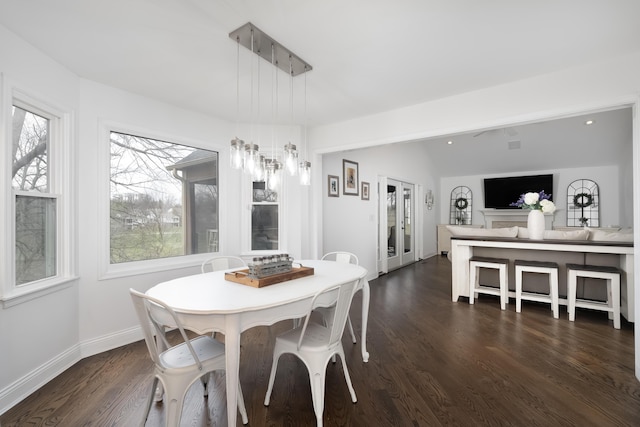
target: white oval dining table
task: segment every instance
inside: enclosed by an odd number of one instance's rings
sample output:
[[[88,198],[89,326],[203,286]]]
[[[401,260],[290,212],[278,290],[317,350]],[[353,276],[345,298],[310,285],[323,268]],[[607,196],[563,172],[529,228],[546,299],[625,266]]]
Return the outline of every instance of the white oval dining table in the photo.
[[[294,263],[307,267],[314,267],[313,275],[259,288],[254,287],[225,280],[225,273],[230,270],[214,272],[183,277],[160,283],[149,289],[146,294],[163,301],[172,307],[185,327],[199,334],[206,334],[216,331],[225,334],[226,362],[226,382],[228,426],[235,426],[237,417],[237,400],[240,354],[240,336],[243,331],[258,325],[271,325],[281,320],[301,318],[307,314],[311,300],[317,292],[326,288],[354,280],[358,280],[357,290],[362,290],[362,319],[361,350],[364,363],[368,361],[369,355],[366,349],[366,334],[370,296],[369,285],[366,279],[367,270],[361,266],[332,261],[310,260],[301,260]]]

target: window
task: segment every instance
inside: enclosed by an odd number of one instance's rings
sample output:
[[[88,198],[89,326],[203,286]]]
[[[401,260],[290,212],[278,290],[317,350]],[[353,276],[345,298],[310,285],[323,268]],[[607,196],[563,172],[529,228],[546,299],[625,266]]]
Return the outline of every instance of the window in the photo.
[[[116,264],[219,251],[218,223],[218,152],[210,151],[111,130],[110,135],[110,264]]]
[[[57,231],[56,226],[57,196],[50,192],[49,159],[50,135],[50,119],[20,106],[14,105],[12,109],[12,149],[13,153],[12,168],[12,187],[14,196],[15,216],[15,250],[14,254],[15,282],[17,286],[56,276],[57,272],[57,252],[56,247]]]
[[[8,124],[10,143],[2,150],[2,163],[10,172],[6,177],[9,181],[0,180],[5,188],[1,209],[0,220],[10,231],[3,241],[5,255],[1,261],[2,281],[0,296],[5,307],[15,305],[57,289],[69,286],[74,276],[72,269],[75,250],[74,243],[74,213],[71,208],[74,198],[71,184],[73,157],[71,130],[72,114],[50,104],[34,98],[14,87],[6,92],[12,94],[6,119]]]
[[[251,238],[251,251],[279,250],[279,212],[278,193],[268,188],[263,181],[254,181],[252,191]]]

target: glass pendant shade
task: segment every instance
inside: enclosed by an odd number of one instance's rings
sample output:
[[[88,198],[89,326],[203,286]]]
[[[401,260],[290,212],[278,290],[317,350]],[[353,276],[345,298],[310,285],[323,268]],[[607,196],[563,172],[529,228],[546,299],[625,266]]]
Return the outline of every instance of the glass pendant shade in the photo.
[[[298,153],[296,149],[296,145],[291,143],[287,143],[284,148],[284,157],[285,165],[286,169],[291,176],[296,175],[297,171]]]
[[[244,165],[245,171],[253,176],[255,169],[256,165],[259,160],[259,145],[252,143],[245,144]]]
[[[242,169],[244,164],[244,141],[236,137],[231,140],[230,147],[230,162],[232,169]]]
[[[300,162],[299,166],[300,182],[301,185],[310,185],[311,183],[311,163],[307,161],[302,161],[304,162]]]
[[[265,169],[266,161],[265,163],[265,158],[263,155],[259,155],[258,160],[255,165],[253,175],[253,180],[256,181],[264,181],[266,173]]]
[[[280,182],[280,171],[282,168],[282,164],[278,161],[274,159],[267,159],[265,167],[266,175],[266,179],[267,185],[270,190],[275,191],[279,188]]]

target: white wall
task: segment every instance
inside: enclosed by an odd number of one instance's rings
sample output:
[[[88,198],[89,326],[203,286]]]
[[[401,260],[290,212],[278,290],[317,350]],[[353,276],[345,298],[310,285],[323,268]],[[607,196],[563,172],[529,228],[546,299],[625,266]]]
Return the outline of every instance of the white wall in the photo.
[[[566,226],[567,204],[567,189],[570,183],[578,179],[591,179],[599,185],[600,207],[600,226],[616,226],[631,227],[633,222],[623,223],[621,217],[630,218],[632,215],[632,211],[622,215],[620,197],[620,188],[625,186],[621,184],[619,166],[603,166],[599,167],[546,170],[522,171],[517,173],[476,175],[472,176],[446,177],[440,180],[440,189],[442,200],[440,204],[440,213],[443,223],[448,223],[449,213],[449,206],[448,201],[452,190],[456,187],[462,185],[469,187],[472,191],[473,201],[472,224],[484,225],[484,217],[481,211],[484,207],[483,178],[544,174],[552,173],[554,178],[553,199],[558,211],[555,215],[554,226]]]
[[[78,345],[79,335],[78,311],[79,307],[78,283],[74,281],[70,287],[29,302],[9,307],[0,307],[0,411],[27,395],[50,378],[46,374],[55,375],[79,359]],[[11,93],[6,92],[14,84],[39,100],[61,107],[67,111],[77,111],[78,78],[50,59],[38,53],[33,47],[0,26],[0,72],[2,76],[2,105],[10,105]],[[2,230],[0,240],[0,264],[12,259],[4,253],[15,250],[7,237],[12,231],[5,228],[7,221],[6,216],[10,213],[11,193],[5,189],[10,188],[10,171],[2,167],[2,199],[0,203],[0,226]],[[10,140],[7,140],[9,125],[6,120],[12,113],[0,108],[0,145],[3,155],[10,155]],[[8,267],[2,266],[1,273],[3,281]],[[75,128],[72,148],[77,145]]]
[[[626,150],[623,154],[620,164],[620,168],[619,181],[620,185],[619,190],[620,206],[619,210],[620,212],[619,223],[625,227],[632,227],[634,223],[634,186],[639,187],[638,183],[634,182],[634,167],[633,163],[634,153],[634,147],[633,142],[628,145]],[[638,126],[637,121],[635,126]],[[640,144],[640,141],[635,141]]]
[[[369,270],[369,277],[377,277],[377,254],[378,218],[377,187],[379,177],[384,176],[435,190],[437,181],[430,173],[426,163],[426,151],[423,144],[397,144],[323,155],[322,167],[322,214],[322,253],[339,250],[354,252],[359,258],[360,264]],[[370,201],[361,200],[361,196],[343,195],[342,162],[343,158],[358,163],[359,168],[359,180],[370,183]],[[436,210],[425,210],[423,216],[415,220],[422,221],[424,232],[422,236],[423,247],[421,252],[428,256],[436,254],[436,241],[435,236]],[[340,196],[336,198],[327,196],[327,175],[340,176]],[[415,203],[422,203],[421,199]]]

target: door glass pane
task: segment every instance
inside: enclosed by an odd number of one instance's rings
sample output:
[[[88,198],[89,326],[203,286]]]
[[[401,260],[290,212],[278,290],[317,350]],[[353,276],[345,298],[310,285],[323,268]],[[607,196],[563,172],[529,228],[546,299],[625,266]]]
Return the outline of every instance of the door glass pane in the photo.
[[[56,199],[52,198],[37,197],[17,195],[16,200],[16,284],[20,285],[45,278],[56,276]]]
[[[388,242],[388,257],[396,256],[397,252],[396,245],[396,231],[397,227],[396,214],[397,210],[396,205],[396,185],[387,185],[387,226],[388,230],[387,234]]]
[[[410,188],[403,188],[404,200],[404,252],[406,253],[411,252],[411,235],[412,231],[411,216],[412,192]]]

